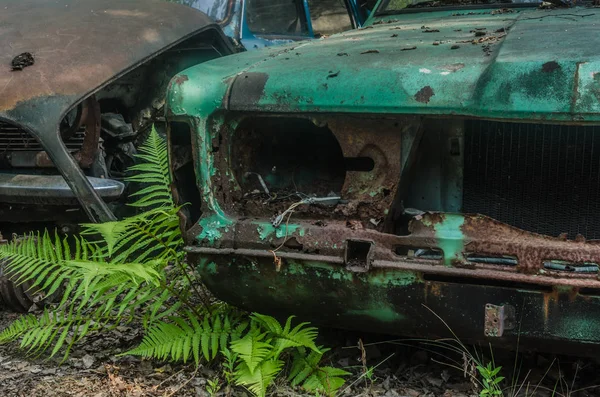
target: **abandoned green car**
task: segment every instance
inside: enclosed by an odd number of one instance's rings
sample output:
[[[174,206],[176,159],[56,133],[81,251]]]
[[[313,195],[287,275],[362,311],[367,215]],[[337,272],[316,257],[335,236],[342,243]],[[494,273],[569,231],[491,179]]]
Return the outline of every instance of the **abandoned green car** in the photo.
[[[188,256],[197,264],[206,284],[217,297],[242,307],[267,313],[294,314],[321,324],[404,335],[447,337],[450,333],[434,312],[460,337],[511,346],[559,340],[578,348],[600,343],[600,107],[600,9],[584,3],[569,8],[537,3],[470,4],[442,1],[410,4],[381,0],[365,28],[319,40],[217,59],[183,71],[171,81],[166,101],[171,167],[180,203],[188,203],[183,214]]]

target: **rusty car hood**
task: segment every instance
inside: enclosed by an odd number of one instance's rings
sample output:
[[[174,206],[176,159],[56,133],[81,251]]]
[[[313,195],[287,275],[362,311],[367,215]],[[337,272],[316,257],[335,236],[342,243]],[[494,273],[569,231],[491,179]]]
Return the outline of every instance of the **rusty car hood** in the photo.
[[[231,110],[287,112],[342,112],[432,114],[456,114],[481,117],[572,121],[600,121],[600,36],[596,33],[600,22],[600,9],[576,7],[571,9],[553,10],[525,9],[427,12],[397,15],[380,21],[377,25],[333,36],[322,40],[287,46],[251,54],[242,54],[210,62],[184,72],[192,83],[201,74],[208,73],[230,87],[226,90],[218,90],[228,95],[222,105]],[[171,106],[177,108],[177,101],[174,97]],[[186,101],[185,94],[181,93],[181,100]]]
[[[0,118],[14,122],[32,130],[42,125],[55,124],[76,102],[148,59],[202,30],[216,27],[206,15],[196,10],[181,5],[152,0],[1,0],[0,20]],[[33,55],[35,63],[19,71],[11,71],[11,62],[14,57],[27,51]]]

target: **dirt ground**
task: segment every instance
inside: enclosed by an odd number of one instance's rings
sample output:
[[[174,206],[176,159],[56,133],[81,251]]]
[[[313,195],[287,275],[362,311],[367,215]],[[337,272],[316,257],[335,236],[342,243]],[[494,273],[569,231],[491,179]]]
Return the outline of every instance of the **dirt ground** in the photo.
[[[121,327],[107,335],[91,337],[75,349],[66,361],[28,356],[12,345],[0,345],[0,397],[46,397],[79,396],[83,397],[160,396],[209,396],[207,382],[217,379],[220,373],[218,366],[202,366],[196,370],[193,365],[168,364],[118,355],[139,342],[142,332],[134,327]],[[386,338],[375,335],[360,335],[334,330],[322,330],[323,342],[333,347],[330,359],[332,364],[352,372],[340,395],[349,396],[417,397],[422,396],[463,397],[477,396],[478,392],[465,374],[473,369],[466,365],[454,368],[447,365],[446,353],[430,346],[382,343]],[[550,356],[530,355],[519,357],[523,364],[520,369],[522,386],[519,395],[544,396],[600,396],[600,390],[592,386],[598,378],[595,360],[574,358],[558,358]],[[282,379],[272,390],[272,396],[301,396],[301,391],[292,389]],[[495,360],[504,364],[510,370],[515,366],[513,353],[495,351]],[[0,330],[15,319],[17,315],[0,310]],[[249,393],[240,388],[232,388],[230,395],[236,397],[249,397]],[[358,339],[364,339],[366,344],[362,350],[357,347]],[[363,376],[364,371],[373,368],[372,375]],[[226,387],[215,395],[226,396]],[[576,393],[571,391],[586,388]]]

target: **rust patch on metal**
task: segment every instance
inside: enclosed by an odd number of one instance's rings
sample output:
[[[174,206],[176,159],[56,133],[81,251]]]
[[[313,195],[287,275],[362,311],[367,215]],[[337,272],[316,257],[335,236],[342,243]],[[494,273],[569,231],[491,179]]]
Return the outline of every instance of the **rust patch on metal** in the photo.
[[[429,86],[425,86],[415,94],[415,100],[421,103],[425,103],[425,104],[429,103],[431,97],[435,95],[433,89]]]
[[[479,254],[513,256],[517,257],[518,263],[516,267],[519,272],[529,274],[543,272],[554,274],[558,273],[544,269],[544,261],[561,261],[573,264],[595,263],[600,265],[600,246],[597,242],[575,241],[552,237],[529,232],[519,229],[482,215],[464,215],[464,222],[461,228],[464,240],[463,244],[465,252],[475,252]],[[413,219],[409,228],[412,234],[407,239],[419,239],[438,238],[435,232],[436,224],[444,222],[445,214],[441,213],[427,213],[419,219]],[[561,277],[587,277],[584,275],[577,275],[566,272],[560,272]],[[436,243],[435,247],[440,248]]]
[[[179,74],[173,78],[173,80],[174,84],[181,85],[185,82],[189,80],[188,76],[184,74]]]
[[[93,95],[84,102],[84,109],[82,117],[82,123],[85,124],[85,135],[82,147],[78,152],[74,154],[74,158],[77,160],[81,167],[86,168],[90,167],[93,162],[98,149],[101,131],[101,113],[98,101],[97,101]]]

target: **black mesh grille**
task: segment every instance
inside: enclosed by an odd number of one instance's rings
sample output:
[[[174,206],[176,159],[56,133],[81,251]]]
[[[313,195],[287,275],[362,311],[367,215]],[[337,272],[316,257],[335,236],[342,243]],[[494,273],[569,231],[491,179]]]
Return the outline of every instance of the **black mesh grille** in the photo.
[[[463,212],[468,213],[478,213],[490,216],[505,223],[527,230],[553,236],[566,232],[571,239],[579,233],[589,239],[600,239],[600,127],[560,126],[477,121],[468,121],[466,125],[465,144]]]
[[[8,123],[0,121],[0,153],[12,151],[41,151],[43,149],[36,139],[27,132],[18,127]],[[65,144],[70,151],[74,151],[78,150],[82,147],[85,134],[85,128],[82,128],[66,141]]]

